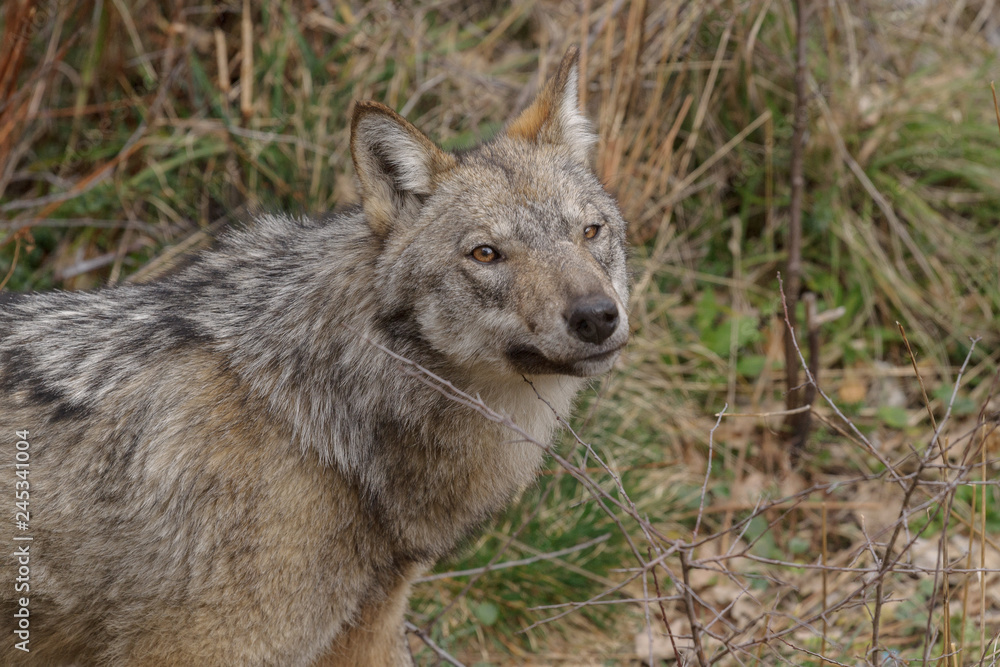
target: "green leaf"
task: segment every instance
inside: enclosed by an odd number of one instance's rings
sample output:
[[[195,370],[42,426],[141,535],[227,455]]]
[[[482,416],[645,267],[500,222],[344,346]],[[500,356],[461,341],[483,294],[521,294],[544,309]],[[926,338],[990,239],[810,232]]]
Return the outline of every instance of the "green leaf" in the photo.
[[[811,544],[810,540],[800,537],[794,537],[788,541],[788,547],[793,554],[798,555],[804,554],[809,551]]]
[[[696,305],[695,320],[695,324],[699,331],[704,335],[712,329],[715,321],[720,311],[714,292],[710,289],[705,289],[702,294]],[[728,328],[726,334],[728,337]]]
[[[908,420],[909,416],[908,412],[905,408],[894,406],[882,406],[878,408],[877,414],[880,420],[890,427],[898,429],[905,428],[908,424]]]
[[[763,370],[767,358],[763,355],[746,355],[740,357],[737,362],[737,372],[742,376],[751,378],[759,376]]]
[[[739,347],[743,347],[761,340],[761,336],[757,326],[756,318],[744,316],[739,318],[737,332],[737,343]]]
[[[977,412],[977,405],[969,398],[960,393],[956,395],[953,404],[951,399],[954,387],[950,385],[941,385],[933,391],[934,397],[942,402],[946,408],[951,402],[953,414],[960,415],[967,415]]]
[[[472,610],[476,617],[483,625],[490,626],[494,625],[499,618],[499,608],[494,604],[490,602],[482,602],[473,606]]]

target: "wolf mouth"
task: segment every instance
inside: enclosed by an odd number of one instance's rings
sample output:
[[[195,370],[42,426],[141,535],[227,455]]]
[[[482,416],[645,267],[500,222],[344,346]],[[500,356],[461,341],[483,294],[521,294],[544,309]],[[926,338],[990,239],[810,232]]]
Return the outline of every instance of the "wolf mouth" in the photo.
[[[597,363],[605,361],[613,357],[619,353],[623,346],[620,346],[588,356],[564,360],[555,360],[548,357],[534,346],[526,345],[508,347],[507,358],[512,364],[523,372],[539,374],[562,374],[578,376],[590,375],[583,371],[583,366],[589,363]]]

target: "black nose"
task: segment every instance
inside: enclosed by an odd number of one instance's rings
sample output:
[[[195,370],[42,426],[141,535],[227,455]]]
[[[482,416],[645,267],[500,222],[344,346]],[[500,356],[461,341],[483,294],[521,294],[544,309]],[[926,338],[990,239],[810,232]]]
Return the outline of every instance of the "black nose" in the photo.
[[[574,303],[567,319],[568,328],[571,333],[582,341],[595,344],[600,344],[610,337],[617,327],[619,320],[617,306],[613,300],[603,295],[582,297]]]

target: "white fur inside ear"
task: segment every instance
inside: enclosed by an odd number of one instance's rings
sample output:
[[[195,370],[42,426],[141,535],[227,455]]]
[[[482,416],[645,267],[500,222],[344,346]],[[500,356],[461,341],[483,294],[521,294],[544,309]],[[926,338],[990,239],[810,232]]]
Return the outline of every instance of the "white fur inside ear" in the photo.
[[[578,90],[578,67],[572,66],[562,93],[558,109],[558,118],[563,140],[573,151],[578,157],[585,158],[597,139],[587,118],[579,111]]]
[[[395,169],[395,184],[398,190],[420,194],[430,194],[432,187],[432,167],[433,157],[426,148],[404,128],[388,119],[380,120],[375,126],[369,129],[367,135],[371,138],[373,150],[384,160],[390,162]]]

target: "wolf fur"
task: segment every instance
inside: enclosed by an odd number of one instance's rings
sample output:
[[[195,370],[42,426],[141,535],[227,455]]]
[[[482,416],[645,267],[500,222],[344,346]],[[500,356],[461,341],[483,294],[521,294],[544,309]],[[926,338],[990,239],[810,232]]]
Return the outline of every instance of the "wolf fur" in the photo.
[[[538,443],[550,442],[557,413],[566,416],[585,378],[609,371],[628,336],[624,220],[587,163],[594,137],[577,104],[577,55],[572,49],[534,102],[491,141],[464,153],[446,153],[399,115],[374,101],[356,105],[351,144],[362,204],[346,212],[309,218],[265,214],[160,283],[89,292],[20,296],[0,305],[0,497],[14,512],[16,431],[29,431],[30,529],[4,553],[30,543],[30,592],[15,592],[17,558],[0,558],[1,663],[101,665],[409,665],[402,622],[411,581],[509,503],[531,481],[543,458],[542,448],[432,389],[379,346],[415,362],[515,420]],[[21,596],[30,599],[30,654],[17,650],[10,630]]]

